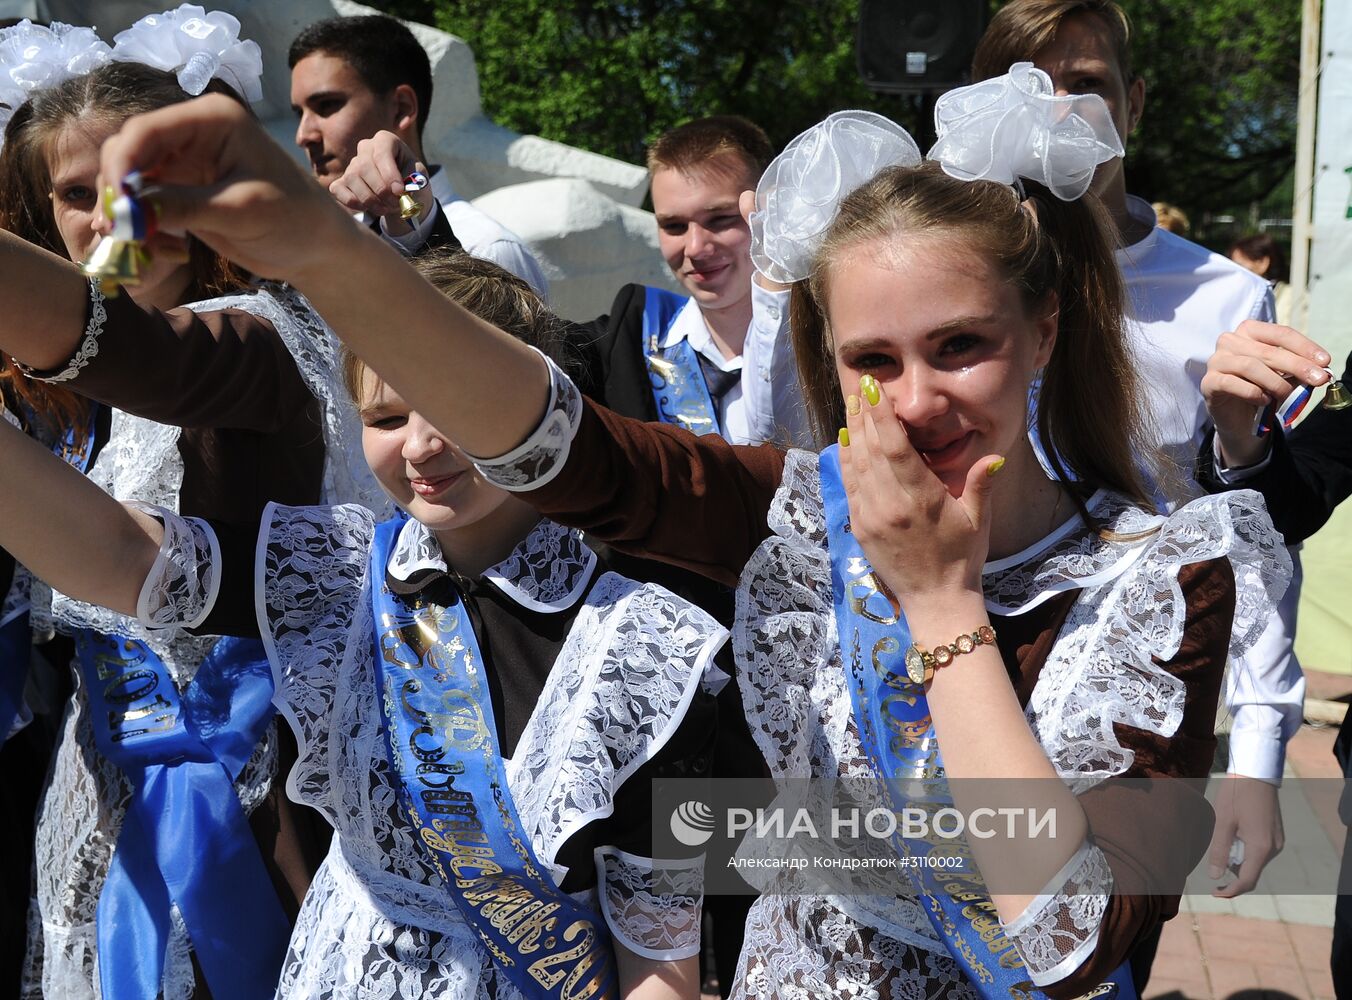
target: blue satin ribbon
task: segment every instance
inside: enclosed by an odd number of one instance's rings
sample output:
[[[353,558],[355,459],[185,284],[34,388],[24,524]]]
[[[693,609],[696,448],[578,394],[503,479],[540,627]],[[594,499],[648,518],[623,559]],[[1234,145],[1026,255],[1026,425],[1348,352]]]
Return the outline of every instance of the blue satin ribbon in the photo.
[[[215,997],[264,1000],[274,995],[291,931],[233,785],[273,717],[271,670],[262,644],[256,640],[220,638],[181,696],[165,663],[142,641],[84,631],[76,639],[98,749],[126,773],[133,790],[96,913],[100,979],[106,1000],[153,1000],[160,991],[171,924],[171,903],[179,909],[210,991]]]
[[[952,804],[937,740],[923,687],[910,682],[903,659],[912,641],[904,615],[892,608],[850,528],[848,503],[840,476],[838,446],[831,446],[820,455],[819,468],[827,522],[835,614],[839,641],[861,743],[896,813],[909,803],[923,802],[928,813]],[[933,856],[960,862],[956,867],[909,865],[924,899],[922,907],[952,957],[984,1000],[1045,997],[1032,982],[1014,944],[1005,937],[982,877],[965,842],[959,838],[920,839],[904,837],[899,831],[895,838],[900,855],[920,859]],[[1129,967],[1125,962],[1110,978],[1116,1000],[1136,1000]]]
[[[426,857],[440,874],[452,901],[492,957],[497,970],[526,997],[554,1000],[615,1000],[618,983],[609,931],[602,918],[561,891],[541,868],[515,808],[502,761],[482,658],[463,603],[442,607],[415,597],[404,599],[383,586],[389,557],[406,518],[398,515],[378,525],[369,563],[375,628],[375,662],[387,750],[403,804]]]
[[[708,390],[697,353],[686,338],[666,349],[659,345],[677,315],[689,300],[666,290],[646,286],[642,333],[645,360],[658,416],[661,422],[677,425],[698,434],[719,434],[720,428],[717,409]]]

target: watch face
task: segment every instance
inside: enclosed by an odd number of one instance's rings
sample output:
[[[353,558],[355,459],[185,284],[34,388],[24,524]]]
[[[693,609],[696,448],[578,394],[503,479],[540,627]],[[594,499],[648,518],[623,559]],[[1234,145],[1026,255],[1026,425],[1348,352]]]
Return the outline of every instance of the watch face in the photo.
[[[913,683],[919,685],[924,683],[926,673],[923,655],[917,646],[913,644],[908,648],[905,657],[905,664],[908,676]]]

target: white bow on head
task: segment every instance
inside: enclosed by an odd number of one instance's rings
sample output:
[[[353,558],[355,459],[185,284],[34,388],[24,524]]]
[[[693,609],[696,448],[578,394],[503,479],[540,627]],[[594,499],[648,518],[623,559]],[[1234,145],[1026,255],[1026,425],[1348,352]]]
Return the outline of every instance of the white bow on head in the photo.
[[[17,24],[0,30],[0,134],[16,109],[35,91],[57,85],[67,80],[87,73],[109,61],[112,49],[91,29],[55,22],[49,27],[34,24],[26,19]]]
[[[1064,201],[1076,200],[1087,191],[1098,165],[1125,153],[1106,103],[1096,94],[1057,96],[1050,77],[1027,61],[1015,64],[1006,75],[950,91],[939,98],[935,108],[936,142],[927,157],[940,163],[947,174],[963,180],[986,179],[1012,184],[1020,177],[1039,182]]]
[[[145,16],[115,37],[112,58],[118,61],[137,62],[176,74],[180,86],[190,95],[199,96],[214,77],[232,85],[250,104],[261,100],[262,55],[259,46],[253,41],[239,39],[240,21],[224,11],[207,12],[203,7],[185,3],[172,10]]]
[[[815,254],[843,199],[889,165],[915,166],[921,162],[921,153],[909,133],[888,119],[872,112],[851,110],[833,113],[792,140],[766,170],[756,190],[757,209],[749,218],[752,237],[751,257],[757,270],[773,281],[787,283],[805,279],[811,272]]]

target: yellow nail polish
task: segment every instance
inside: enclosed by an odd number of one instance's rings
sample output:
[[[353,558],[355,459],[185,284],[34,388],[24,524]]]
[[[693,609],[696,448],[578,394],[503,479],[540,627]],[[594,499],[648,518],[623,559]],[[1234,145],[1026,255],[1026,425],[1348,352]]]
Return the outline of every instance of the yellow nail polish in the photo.
[[[850,445],[850,441],[848,429],[842,427],[839,431],[838,436],[839,445],[847,449]]]
[[[1005,465],[1005,458],[1002,457],[990,463],[987,467],[987,473],[988,477],[992,477],[998,473]]]
[[[866,374],[860,378],[860,388],[863,394],[868,400],[870,404],[876,406],[880,402],[881,394],[880,386],[876,379],[872,375]]]
[[[857,395],[851,394],[846,397],[846,407],[848,415],[858,415],[861,410],[861,403],[860,399]]]
[[[113,218],[113,207],[117,197],[117,193],[113,187],[109,185],[104,188],[102,200],[102,209],[105,215],[109,218]]]

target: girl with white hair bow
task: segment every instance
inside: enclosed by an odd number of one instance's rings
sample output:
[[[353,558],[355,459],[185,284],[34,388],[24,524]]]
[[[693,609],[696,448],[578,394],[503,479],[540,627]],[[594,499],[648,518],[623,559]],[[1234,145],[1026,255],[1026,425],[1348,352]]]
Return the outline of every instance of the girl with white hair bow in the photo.
[[[0,289],[7,306],[0,328],[6,417],[65,453],[112,495],[228,518],[253,518],[267,501],[380,498],[358,456],[356,417],[341,388],[335,348],[325,327],[299,295],[278,285],[255,287],[250,276],[198,240],[158,232],[148,242],[152,256],[127,294],[107,299],[69,263],[86,258],[105,224],[97,179],[99,147],[129,117],[212,91],[239,103],[260,98],[261,53],[228,14],[187,5],[139,20],[107,46],[91,29],[21,23],[0,33],[0,116],[6,125],[0,159],[0,221],[6,233]],[[192,996],[201,973],[216,996],[271,996],[293,918],[323,854],[327,834],[320,819],[286,800],[282,777],[295,748],[272,719],[270,678],[261,646],[196,638],[178,629],[146,630],[134,620],[48,591],[20,568],[3,605],[15,656],[0,656],[5,688],[21,691],[27,663],[26,621],[39,636],[52,627],[77,639],[77,689],[64,714],[35,833],[36,866],[22,996]],[[160,734],[169,742],[141,747],[113,719],[126,695],[152,683],[166,707],[156,722],[181,714],[185,725]],[[214,669],[246,675],[248,696],[236,699],[206,682]],[[42,328],[58,317],[79,318],[64,336],[50,337]],[[186,794],[198,805],[177,816],[167,803]],[[168,763],[193,757],[195,769]]]
[[[1121,285],[1096,204],[1078,199],[1097,164],[1122,151],[1098,97],[1054,98],[1047,77],[1022,64],[1004,78],[955,92],[940,103],[938,162],[924,163],[907,135],[878,116],[844,112],[807,131],[766,174],[752,219],[758,267],[792,282],[797,358],[815,425],[839,438],[821,454],[741,447],[619,417],[583,399],[569,380],[537,355],[446,303],[312,189],[311,181],[240,112],[212,99],[134,120],[104,150],[107,176],[154,170],[164,216],[256,270],[292,280],[389,384],[474,456],[482,473],[551,516],[644,556],[664,558],[739,587],[735,643],[748,717],[778,781],[846,778],[893,809],[955,810],[972,818],[972,837],[926,839],[907,829],[886,842],[894,863],[884,878],[849,888],[774,873],[751,912],[736,996],[1074,997],[1109,980],[1117,996],[1133,995],[1123,966],[1136,940],[1177,910],[1175,875],[1199,859],[1209,838],[1209,808],[1185,779],[1205,777],[1215,748],[1212,727],[1225,659],[1255,639],[1285,585],[1289,567],[1260,502],[1244,494],[1202,500],[1158,517],[1143,478],[1140,409],[1121,331]],[[987,839],[975,823],[994,806],[1054,815],[1055,837],[1040,837],[1030,823]],[[1044,471],[1027,434],[1030,399],[1050,471]],[[1156,777],[1143,788],[1114,787],[1109,778]]]

